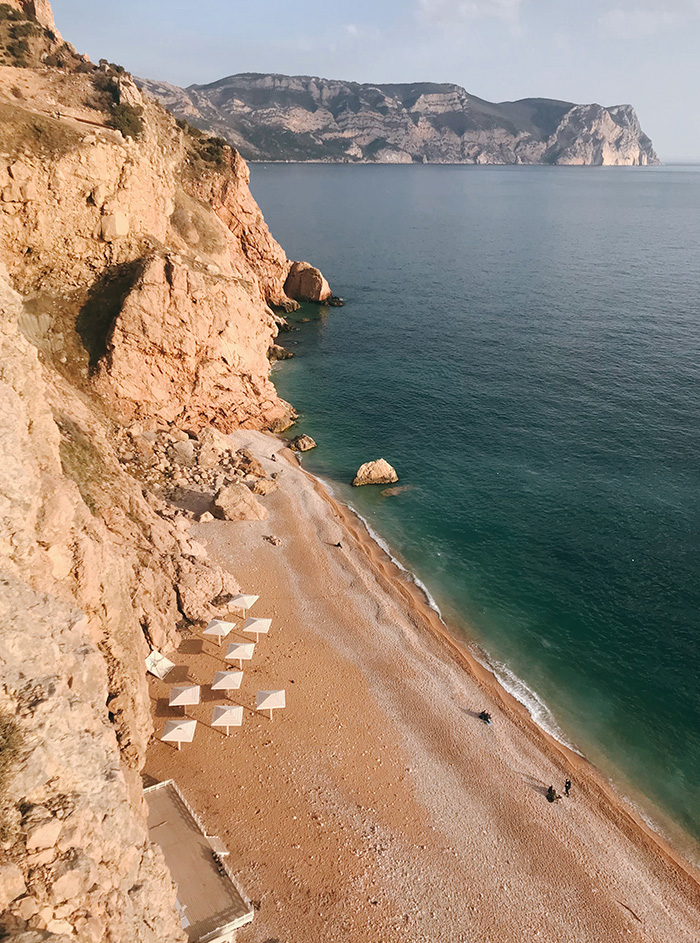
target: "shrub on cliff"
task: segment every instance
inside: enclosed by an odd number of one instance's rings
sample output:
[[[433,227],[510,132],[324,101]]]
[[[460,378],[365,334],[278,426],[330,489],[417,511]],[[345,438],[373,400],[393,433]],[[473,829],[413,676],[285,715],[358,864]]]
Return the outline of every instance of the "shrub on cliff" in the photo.
[[[27,65],[27,56],[29,49],[26,40],[15,40],[7,44],[6,49],[11,64],[17,67],[23,67]]]
[[[23,12],[16,10],[5,3],[1,3],[0,6],[0,21],[8,20],[11,21],[26,21],[28,18]]]
[[[142,115],[144,110],[140,107],[135,107],[125,103],[113,105],[111,117],[107,121],[109,126],[121,132],[126,137],[137,139],[141,136],[144,127]]]
[[[199,156],[206,162],[215,164],[222,167],[225,163],[225,158],[226,152],[229,147],[228,143],[225,139],[218,137],[203,137],[198,143]]]
[[[10,773],[20,751],[22,740],[19,728],[14,718],[9,715],[2,713],[0,717],[0,841],[5,841],[9,838],[8,830],[9,826],[4,795]]]

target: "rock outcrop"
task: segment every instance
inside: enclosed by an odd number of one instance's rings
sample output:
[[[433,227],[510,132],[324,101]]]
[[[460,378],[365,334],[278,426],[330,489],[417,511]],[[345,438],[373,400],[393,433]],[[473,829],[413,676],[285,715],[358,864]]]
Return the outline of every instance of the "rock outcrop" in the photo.
[[[298,301],[323,303],[331,300],[332,293],[328,283],[319,270],[305,262],[294,262],[291,267],[284,286],[287,294]]]
[[[292,264],[269,233],[248,189],[246,163],[226,145],[185,131],[115,66],[94,66],[57,36],[46,0],[12,0],[13,17],[0,21],[0,46],[7,48],[11,31],[26,16],[27,57],[0,67],[0,389],[0,764],[0,936],[81,943],[157,943],[186,940],[175,907],[175,890],[159,849],[149,841],[140,775],[153,729],[144,660],[153,647],[170,653],[179,646],[183,631],[223,614],[239,587],[233,575],[209,561],[206,548],[187,534],[197,515],[177,507],[183,494],[203,512],[215,493],[231,487],[265,515],[253,491],[265,495],[276,485],[247,451],[233,449],[224,432],[237,426],[286,428],[295,415],[270,384],[268,352],[281,323],[269,306],[294,307],[284,288]]]
[[[243,484],[233,483],[225,486],[218,491],[213,500],[213,508],[215,516],[227,521],[242,521],[265,520],[268,512],[247,487]]]
[[[51,6],[48,0],[4,0],[4,2],[12,8],[23,13],[29,18],[34,20],[42,26],[52,31],[55,36],[60,40],[60,35],[57,30]]]
[[[302,452],[310,450],[317,447],[317,445],[313,438],[305,434],[294,437],[290,444],[290,448],[294,451]]]
[[[360,466],[352,483],[355,486],[359,486],[375,484],[389,484],[399,481],[398,476],[394,468],[387,462],[383,458],[378,460],[369,462]]]
[[[476,97],[457,85],[426,83],[371,85],[312,77],[246,73],[230,76],[214,83],[183,88],[139,78],[140,85],[187,121],[228,137],[247,159],[260,160],[403,163],[567,164],[571,163],[640,165],[659,163],[650,140],[644,135],[632,106],[579,105],[550,99],[527,99],[511,102],[492,103]]]

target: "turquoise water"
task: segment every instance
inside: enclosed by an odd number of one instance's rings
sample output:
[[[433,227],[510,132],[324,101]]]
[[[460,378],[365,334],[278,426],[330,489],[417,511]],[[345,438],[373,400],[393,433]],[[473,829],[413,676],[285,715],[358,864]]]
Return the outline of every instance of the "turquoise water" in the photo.
[[[520,695],[543,724],[553,727],[622,783],[650,799],[700,839],[700,328],[700,166],[645,169],[416,167],[255,165],[251,185],[272,230],[290,255],[319,264],[347,306],[322,314],[311,306],[298,314],[313,319],[281,339],[297,356],[274,370],[278,390],[304,414],[297,428],[314,436],[320,447],[303,460],[362,514],[427,586],[448,619],[464,627],[510,685],[523,678]],[[347,485],[360,463],[380,456],[393,463],[408,490],[395,497]]]

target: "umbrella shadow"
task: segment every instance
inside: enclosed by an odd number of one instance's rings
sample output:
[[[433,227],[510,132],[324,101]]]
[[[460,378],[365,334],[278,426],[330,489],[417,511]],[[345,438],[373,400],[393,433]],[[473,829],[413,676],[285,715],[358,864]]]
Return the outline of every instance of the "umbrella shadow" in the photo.
[[[169,699],[165,697],[156,698],[151,696],[151,700],[155,702],[155,716],[160,718],[175,719],[181,719],[181,709],[171,707],[169,703]]]
[[[167,680],[168,684],[174,683],[174,684],[186,682],[190,680],[189,668],[185,665],[177,665],[168,673]]]
[[[200,698],[202,703],[207,703],[218,700],[222,698],[226,698],[226,694],[224,691],[214,690],[209,685],[202,688]]]
[[[204,643],[202,639],[198,638],[190,638],[188,639],[183,639],[178,648],[177,653],[185,655],[202,654],[204,651],[203,647]]]

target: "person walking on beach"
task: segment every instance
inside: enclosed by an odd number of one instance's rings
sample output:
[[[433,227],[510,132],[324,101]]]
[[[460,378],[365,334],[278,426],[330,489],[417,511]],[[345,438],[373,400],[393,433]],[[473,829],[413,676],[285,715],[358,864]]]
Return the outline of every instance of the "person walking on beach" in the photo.
[[[565,784],[565,796],[568,797],[570,796],[570,792],[571,786],[572,784],[570,779],[566,779]]]
[[[546,797],[548,802],[553,803],[562,798],[556,791],[552,785],[550,785],[547,790]]]

